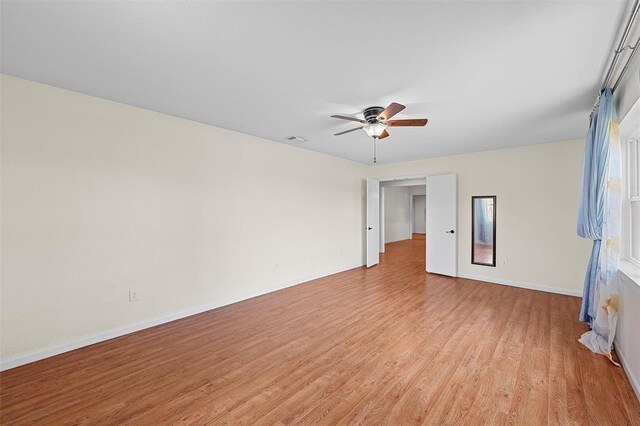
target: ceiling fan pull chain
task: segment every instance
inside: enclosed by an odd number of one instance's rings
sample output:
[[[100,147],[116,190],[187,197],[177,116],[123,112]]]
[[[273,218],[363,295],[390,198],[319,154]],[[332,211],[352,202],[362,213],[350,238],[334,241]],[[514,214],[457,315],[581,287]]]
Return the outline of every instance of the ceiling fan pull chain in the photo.
[[[377,138],[373,138],[374,155],[373,162],[375,165],[377,161],[376,148],[377,145],[376,144]]]

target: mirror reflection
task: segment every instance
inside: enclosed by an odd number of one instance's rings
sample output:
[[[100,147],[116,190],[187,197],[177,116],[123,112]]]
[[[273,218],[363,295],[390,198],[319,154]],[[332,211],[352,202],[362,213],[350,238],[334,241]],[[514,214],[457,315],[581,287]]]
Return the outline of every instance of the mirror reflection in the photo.
[[[496,196],[472,196],[472,263],[475,264],[495,267],[496,263],[496,201]]]

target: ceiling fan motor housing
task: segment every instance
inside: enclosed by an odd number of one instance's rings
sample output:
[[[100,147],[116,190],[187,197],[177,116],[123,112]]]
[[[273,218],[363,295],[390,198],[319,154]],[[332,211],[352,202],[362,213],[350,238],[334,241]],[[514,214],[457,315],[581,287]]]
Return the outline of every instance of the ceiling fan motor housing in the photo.
[[[363,113],[365,120],[369,123],[374,123],[378,122],[378,121],[377,117],[384,111],[384,107],[375,106],[374,106],[363,109]]]

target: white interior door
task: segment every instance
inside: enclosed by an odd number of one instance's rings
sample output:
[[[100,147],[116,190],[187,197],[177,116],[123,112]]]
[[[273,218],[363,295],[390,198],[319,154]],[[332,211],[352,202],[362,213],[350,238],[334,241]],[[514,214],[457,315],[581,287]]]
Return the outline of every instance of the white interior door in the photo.
[[[379,254],[380,232],[378,228],[380,224],[380,188],[379,181],[374,179],[367,179],[367,192],[366,237],[367,255],[366,266],[370,267],[379,263]]]
[[[426,268],[427,272],[453,276],[457,276],[457,234],[456,230],[457,216],[457,177],[454,173],[449,175],[429,176],[426,180]]]
[[[380,219],[378,236],[379,234],[379,252],[384,254],[385,250],[385,216],[384,218],[385,212],[385,188],[382,186],[380,186],[379,197],[380,195],[380,202],[379,215]]]

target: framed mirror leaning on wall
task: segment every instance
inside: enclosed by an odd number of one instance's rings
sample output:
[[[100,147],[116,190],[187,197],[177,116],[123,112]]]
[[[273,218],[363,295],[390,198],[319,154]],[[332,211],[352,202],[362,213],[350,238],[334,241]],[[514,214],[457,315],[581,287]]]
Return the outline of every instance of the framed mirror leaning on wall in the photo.
[[[472,264],[496,267],[496,196],[472,196],[472,235],[471,260]]]

